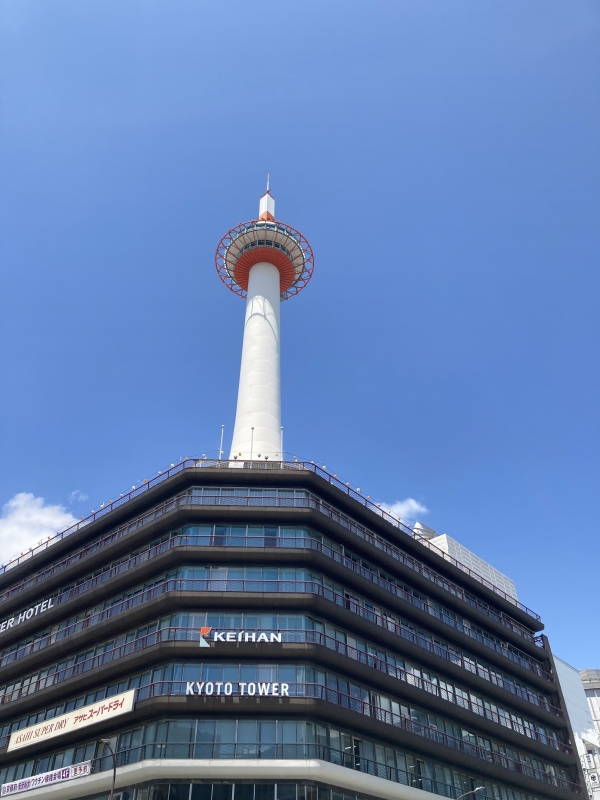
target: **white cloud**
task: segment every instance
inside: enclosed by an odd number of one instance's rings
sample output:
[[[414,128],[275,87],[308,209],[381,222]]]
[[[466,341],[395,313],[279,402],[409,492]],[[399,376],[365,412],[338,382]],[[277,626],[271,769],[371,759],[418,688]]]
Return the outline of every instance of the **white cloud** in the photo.
[[[403,522],[412,524],[417,517],[428,513],[428,508],[413,498],[408,498],[390,504],[386,503],[379,504],[380,508],[384,511],[391,513],[396,517],[400,517]]]
[[[78,488],[70,493],[68,499],[69,503],[78,502],[82,502],[88,499],[88,495],[83,493]]]
[[[0,563],[5,563],[15,556],[62,530],[77,520],[62,505],[46,505],[44,499],[40,497],[35,497],[32,493],[22,492],[17,494],[4,505],[0,522]]]

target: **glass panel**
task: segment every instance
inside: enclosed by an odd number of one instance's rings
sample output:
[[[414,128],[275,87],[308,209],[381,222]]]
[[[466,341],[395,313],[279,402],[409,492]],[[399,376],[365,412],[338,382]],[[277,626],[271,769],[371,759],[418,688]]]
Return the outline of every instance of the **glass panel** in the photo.
[[[168,737],[168,741],[171,743],[189,743],[193,740],[196,723],[196,720],[179,720],[169,722]]]
[[[239,665],[222,665],[222,679],[227,682],[237,682],[239,679]]]
[[[262,682],[273,682],[277,680],[277,669],[276,665],[263,665],[258,666],[258,680]]]
[[[278,784],[277,789],[277,800],[296,800],[296,784]]]
[[[222,546],[226,544],[226,537],[230,530],[225,526],[216,525],[213,539],[212,544],[216,546]]]
[[[169,796],[169,800],[189,800],[190,784],[171,784],[170,789]]]
[[[275,794],[275,785],[271,784],[263,785],[257,784],[255,787],[255,800],[274,800]]]
[[[157,724],[153,723],[145,726],[144,729],[143,743],[145,744],[152,743],[156,741],[156,725]]]
[[[265,758],[277,758],[276,737],[276,725],[275,721],[262,721],[259,723],[260,749],[260,757]]]
[[[279,727],[279,740],[284,743],[296,744],[296,721],[289,720],[280,722]]]
[[[264,547],[275,547],[277,543],[277,536],[278,538],[279,529],[275,527],[264,527]]]
[[[215,720],[198,720],[196,736],[196,758],[212,758],[213,754],[213,743],[215,740]]]
[[[232,785],[220,784],[214,784],[213,787],[212,800],[231,800],[232,796]]]
[[[46,757],[41,759],[37,762],[35,770],[35,774],[37,774],[49,771],[49,767],[50,757]]]
[[[214,758],[230,758],[234,757],[235,749],[235,744],[236,724],[235,720],[219,720],[217,724],[217,732],[215,737]]]
[[[204,669],[203,679],[206,681],[219,681],[221,678],[221,666],[217,664],[205,664]]]
[[[238,732],[237,741],[245,743],[253,743],[257,741],[257,722],[254,720],[240,720],[238,723]]]
[[[240,680],[243,682],[256,682],[258,678],[258,669],[256,665],[252,665],[242,664],[240,670]]]
[[[191,800],[211,800],[212,788],[212,784],[192,784]]]
[[[200,665],[196,664],[184,664],[182,671],[181,680],[188,681],[193,681],[200,680]]]

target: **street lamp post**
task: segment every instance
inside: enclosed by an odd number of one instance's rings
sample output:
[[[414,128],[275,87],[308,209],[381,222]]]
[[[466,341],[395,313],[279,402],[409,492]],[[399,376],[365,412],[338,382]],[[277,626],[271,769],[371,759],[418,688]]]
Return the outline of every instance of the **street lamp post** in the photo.
[[[108,747],[110,751],[112,757],[113,765],[113,775],[111,791],[110,795],[109,800],[114,800],[114,794],[116,778],[116,756],[111,744],[110,739],[101,739],[99,743]]]
[[[486,787],[476,787],[475,789],[471,790],[460,795],[456,800],[461,800],[465,797],[471,794],[474,794],[479,791],[484,789]]]

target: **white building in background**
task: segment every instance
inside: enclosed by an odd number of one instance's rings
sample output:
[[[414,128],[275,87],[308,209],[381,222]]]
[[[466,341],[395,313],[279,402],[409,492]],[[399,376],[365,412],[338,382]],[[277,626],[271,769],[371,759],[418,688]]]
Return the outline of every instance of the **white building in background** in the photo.
[[[600,742],[593,718],[580,672],[561,659],[554,655],[556,672],[575,739],[575,744],[581,761],[589,795],[594,800],[600,800],[600,786],[598,754],[600,747]],[[597,673],[600,677],[600,671],[591,671]]]
[[[511,597],[518,599],[516,587],[514,581],[472,552],[457,541],[446,534],[440,535],[435,531],[420,522],[415,522],[414,533],[427,541],[489,582],[500,588]]]
[[[591,800],[600,800],[600,669],[579,671],[555,655],[553,657],[557,675],[575,741],[575,745],[582,764],[587,790]],[[440,535],[433,529],[417,521],[413,529],[416,536],[462,564],[512,597],[517,598],[517,591],[514,581],[446,534]]]
[[[558,657],[554,656],[555,666],[575,740],[575,744],[582,764],[588,792],[591,800],[600,800],[600,670],[584,670],[580,672]],[[414,527],[415,535],[467,567],[511,596],[517,599],[517,591],[514,581],[446,534],[440,535],[433,529],[417,521]]]
[[[600,741],[600,669],[580,670],[579,672],[589,711],[595,729],[595,741],[587,743],[585,752],[584,771],[589,777],[594,798],[600,798],[600,749],[599,745]]]

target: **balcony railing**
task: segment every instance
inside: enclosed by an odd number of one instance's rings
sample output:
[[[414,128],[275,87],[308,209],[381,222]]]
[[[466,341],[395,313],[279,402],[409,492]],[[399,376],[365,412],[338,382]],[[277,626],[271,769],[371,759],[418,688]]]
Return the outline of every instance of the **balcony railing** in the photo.
[[[320,760],[400,784],[424,790],[452,800],[458,800],[464,790],[451,785],[350,753],[319,744],[245,743],[233,743],[223,742],[216,744],[209,743],[205,744],[160,742],[148,744],[126,749],[118,750],[116,754],[116,768],[146,760],[171,759],[219,759]],[[92,763],[92,773],[113,770],[113,761],[111,755],[94,759]],[[569,790],[581,794],[581,788],[576,784],[570,783]],[[479,800],[495,800],[494,796],[478,793]]]
[[[182,534],[149,549],[114,568],[110,568],[77,586],[67,590],[53,598],[53,604],[57,605],[83,593],[101,584],[110,578],[115,577],[164,552],[168,549],[178,546],[212,546],[245,547],[304,548],[318,551],[395,595],[468,635],[478,634],[484,642],[498,644],[495,640],[480,634],[477,630],[465,625],[458,620],[378,575],[350,558],[339,553],[328,546],[310,537],[288,537],[272,536],[252,537],[212,535],[208,536],[195,536]],[[505,647],[506,651],[513,652],[524,660],[536,664],[529,656],[512,647]],[[170,502],[176,502],[188,496],[184,496]]]
[[[389,555],[436,582],[488,616],[539,647],[544,647],[543,637],[535,637],[526,628],[502,613],[494,610],[463,592],[458,586],[451,584],[444,579],[360,526],[352,520],[331,507],[312,497],[300,498],[217,496],[194,496],[183,494],[171,500],[75,553],[0,595],[0,601],[11,597],[75,563],[150,522],[177,508],[188,506],[222,506],[241,505],[245,507],[279,507],[312,508],[344,525],[353,532],[370,541]],[[371,576],[375,576],[376,582],[449,624],[464,628],[457,620],[373,573],[353,560],[323,545],[321,550],[339,562],[373,580]],[[200,537],[208,544],[220,544],[224,546],[252,546],[241,541],[244,537],[225,537]],[[277,544],[278,537],[266,537],[269,543],[255,546],[290,546]],[[236,544],[227,545],[228,540]]]
[[[180,641],[197,642],[201,636],[197,628],[164,628],[108,650],[100,654],[95,655],[43,677],[30,680],[20,687],[11,690],[0,696],[0,705],[5,705],[65,681],[70,680],[89,671],[135,653],[139,652],[163,642]],[[480,669],[473,669],[470,664],[467,668],[475,672],[481,677],[503,687],[514,694],[562,717],[562,711],[546,703],[538,702],[541,699],[529,694],[521,694],[514,685],[507,682],[498,684],[493,675]],[[295,631],[293,633],[302,641],[302,633],[308,634],[313,643],[328,646],[327,642],[331,637],[320,638],[325,636],[315,631]],[[332,640],[340,653],[360,660],[372,658],[354,648],[342,650],[343,643]],[[437,654],[454,661],[451,654],[425,640],[419,643]],[[402,631],[402,635],[412,640],[413,634],[409,631]]]
[[[110,649],[101,654],[89,657],[77,663],[40,678],[33,676],[24,679],[25,683],[19,687],[6,692],[0,697],[0,705],[13,702],[32,693],[77,676],[110,662],[165,641],[199,641],[200,635],[198,629],[176,628],[163,629]],[[440,657],[498,686],[538,707],[562,717],[562,711],[549,703],[542,697],[519,687],[473,661],[468,660],[462,656],[429,640],[358,605],[353,611],[380,626]],[[31,644],[31,652],[35,652],[61,639],[54,635],[45,643],[45,638]],[[123,603],[137,605],[146,600],[142,596],[166,585],[163,584]],[[348,608],[348,599],[337,594],[333,601]],[[88,627],[92,623],[82,620],[80,630]]]
[[[312,462],[258,461],[238,461],[195,459],[186,459],[164,471],[160,471],[156,476],[143,482],[140,486],[114,500],[110,500],[87,517],[16,557],[6,564],[0,566],[0,575],[31,558],[56,542],[80,530],[87,525],[101,518],[176,474],[187,468],[224,468],[243,467],[247,469],[270,470],[310,470],[363,505],[404,533],[435,552],[446,561],[452,564],[463,572],[536,620],[540,620],[539,615],[510,595],[431,543],[424,540],[398,518],[387,512],[352,487]]]
[[[434,727],[417,722],[408,717],[383,708],[373,703],[315,683],[288,683],[289,697],[301,697],[321,700],[350,710],[388,724],[418,736],[423,737],[498,766],[527,775],[538,780],[575,791],[581,791],[577,785],[553,773],[536,768],[522,761],[517,761],[503,754],[489,748],[449,734]],[[187,681],[159,681],[138,690],[138,701],[166,695],[186,695]],[[237,685],[234,681],[232,689],[235,694]]]
[[[43,637],[3,656],[0,662],[0,666],[4,666],[77,632],[90,627],[169,591],[280,593],[302,593],[315,594],[350,609],[360,616],[390,629],[399,630],[402,626],[365,608],[348,596],[340,594],[314,581],[209,579],[169,579],[128,599],[115,604],[109,608],[94,614],[61,630]],[[526,654],[510,649],[449,617],[415,597],[376,576],[378,584],[386,583],[389,589],[418,607],[460,631],[470,638],[483,644],[549,682],[554,682],[553,676],[544,670]],[[355,565],[359,571],[365,568]]]
[[[549,771],[537,768],[523,761],[518,761],[492,749],[449,734],[373,704],[318,684],[310,683],[289,683],[290,696],[315,699],[341,707],[450,748],[480,760],[526,776],[535,780],[580,794],[581,786]],[[306,753],[319,745],[297,745],[242,743],[235,744],[211,743],[155,743],[119,752],[117,766],[148,758],[292,758],[293,748],[302,748],[299,752]],[[159,696],[186,695],[186,682],[155,682],[138,690],[138,702]],[[360,757],[346,754],[352,760],[340,762],[359,770]],[[105,764],[112,766],[112,758],[95,759],[96,768],[106,769]],[[125,754],[139,753],[140,757]],[[302,757],[319,757],[313,749],[315,755]]]
[[[552,773],[532,766],[523,761],[518,761],[492,749],[449,734],[434,727],[417,722],[406,716],[392,712],[375,704],[316,683],[287,683],[290,697],[316,699],[342,707],[385,723],[418,736],[426,738],[479,759],[549,784],[580,793],[580,786]],[[177,696],[186,695],[187,682],[183,681],[159,681],[138,689],[137,702],[161,696]],[[245,749],[245,755],[232,756],[223,754],[222,744],[197,744],[188,746],[193,748],[194,755],[188,756],[167,755],[168,758],[187,757],[205,758],[216,757],[207,753],[207,748],[219,748],[220,757],[259,757],[250,754],[256,745],[235,745]],[[9,736],[0,739],[0,748],[7,747]],[[165,744],[167,751],[180,747],[180,744]],[[269,757],[263,752],[262,758]]]
[[[443,658],[473,674],[500,687],[537,707],[550,712],[559,717],[564,717],[562,710],[552,705],[543,697],[518,686],[479,664],[424,638],[404,627],[400,627],[396,632],[405,639]],[[106,663],[154,645],[164,641],[199,641],[200,634],[196,628],[166,628],[139,638],[126,645],[112,648],[104,653],[106,659],[100,663]],[[31,682],[19,689],[12,690],[1,697],[0,703],[12,702],[31,693],[30,686],[36,691],[75,676],[93,667],[97,656],[92,656],[81,662],[84,666],[72,672],[71,666],[48,677]],[[379,617],[379,624],[389,628],[389,622]],[[40,645],[33,643],[30,652],[35,652],[40,649]],[[302,632],[295,631],[299,638]],[[315,636],[319,632],[310,632]],[[336,643],[340,648],[342,643]]]
[[[571,755],[573,749],[555,736],[550,736],[535,729],[530,721],[521,722],[506,713],[502,714],[485,705],[481,702],[472,699],[473,695],[463,690],[463,694],[459,694],[452,688],[443,687],[438,684],[365,652],[316,630],[306,629],[280,629],[282,642],[320,645],[334,651],[338,654],[395,678],[403,682],[460,707],[543,744]],[[158,631],[158,641],[164,641],[163,630],[175,631],[175,635],[169,634],[168,640],[200,641],[198,629],[182,628],[172,628]],[[562,717],[562,711],[546,703],[540,705],[538,701],[537,705]]]

